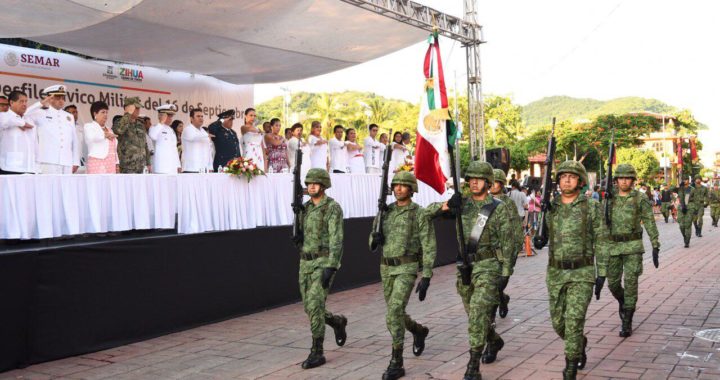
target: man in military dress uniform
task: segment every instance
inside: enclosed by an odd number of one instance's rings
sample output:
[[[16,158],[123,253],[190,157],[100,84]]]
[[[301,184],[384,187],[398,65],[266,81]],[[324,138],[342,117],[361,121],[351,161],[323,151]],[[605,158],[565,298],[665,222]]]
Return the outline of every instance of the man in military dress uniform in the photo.
[[[673,205],[672,192],[669,188],[667,184],[664,184],[660,195],[661,207],[661,211],[665,221],[665,223],[668,223],[668,219],[670,215]]]
[[[443,203],[433,203],[427,207],[428,214],[434,216],[443,214],[450,215],[460,206],[462,207],[462,221],[469,257],[472,264],[471,285],[463,285],[460,273],[457,274],[457,289],[469,318],[469,328],[470,357],[463,380],[481,380],[479,366],[486,342],[490,353],[495,356],[504,345],[503,339],[491,328],[493,314],[499,303],[499,295],[504,289],[513,271],[515,250],[513,245],[503,243],[512,239],[513,233],[507,208],[500,207],[502,203],[490,196],[488,191],[494,180],[493,167],[487,162],[473,161],[466,169],[465,179],[470,188],[471,196],[463,199],[459,192],[454,194],[450,201]]]
[[[720,190],[717,182],[713,185],[713,189],[709,193],[708,197],[711,210],[712,225],[715,227],[718,227],[718,221],[720,218]]]
[[[553,199],[550,209],[545,216],[549,240],[549,260],[546,278],[549,297],[549,306],[553,328],[565,342],[566,367],[563,371],[563,379],[576,379],[577,370],[585,368],[587,339],[584,335],[584,327],[587,309],[593,292],[593,283],[598,299],[606,278],[609,244],[606,227],[598,202],[581,194],[580,190],[587,182],[586,170],[580,162],[566,161],[557,166],[556,180],[561,194]]]
[[[693,224],[694,224],[697,237],[702,237],[702,228],[703,224],[704,208],[708,206],[708,189],[702,185],[702,178],[697,174],[694,179],[695,185],[690,194],[690,203],[694,205]]]
[[[124,109],[125,113],[117,123],[113,125],[113,133],[117,135],[118,144],[117,151],[120,163],[120,173],[142,173],[146,167],[151,171],[151,158],[150,151],[147,144],[147,135],[143,121],[138,118],[140,110],[142,106],[139,97],[130,97],[124,99]]]
[[[682,178],[682,189],[678,187],[678,196],[683,198],[680,203],[680,210],[678,210],[678,224],[684,239],[684,248],[689,248],[693,218],[696,213],[696,205],[690,202],[690,197],[692,193],[693,189],[689,187],[688,180]]]
[[[213,170],[217,171],[220,166],[227,166],[228,161],[241,156],[238,137],[236,132],[232,129],[235,111],[233,110],[227,110],[218,115],[219,120],[209,125],[208,129],[214,144],[215,148],[215,153],[213,163]]]
[[[406,329],[413,334],[413,353],[417,356],[421,355],[425,346],[425,339],[429,333],[429,329],[413,320],[405,311],[420,267],[422,268],[422,277],[416,289],[420,301],[424,300],[429,286],[436,255],[436,241],[434,227],[423,208],[412,201],[412,195],[418,191],[416,178],[411,172],[400,171],[394,177],[391,183],[396,202],[390,205],[383,218],[381,233],[373,232],[370,237],[370,249],[374,251],[379,247],[383,247],[380,269],[384,295],[387,307],[386,322],[392,338],[392,356],[388,367],[381,379],[386,380],[393,380],[404,376],[403,357],[404,337]],[[372,226],[374,232],[378,222],[377,216]]]
[[[335,273],[339,269],[343,251],[343,213],[339,204],[324,193],[332,185],[327,170],[315,168],[308,171],[305,181],[310,200],[304,204],[301,217],[301,229],[303,233],[302,247],[300,254],[299,277],[300,291],[305,311],[310,320],[312,339],[312,347],[309,356],[302,364],[302,368],[307,369],[317,367],[325,363],[323,347],[326,323],[334,329],[336,343],[340,346],[345,344],[347,319],[341,315],[334,315],[326,310],[325,304]]]
[[[636,170],[629,164],[619,164],[615,171],[617,189],[609,200],[611,212],[611,221],[609,232],[611,243],[607,274],[608,278],[608,287],[619,304],[619,314],[622,324],[619,336],[628,337],[632,335],[632,321],[636,306],[638,295],[638,279],[643,271],[642,256],[644,252],[642,237],[642,225],[644,225],[653,247],[653,257],[654,263],[657,269],[659,249],[658,232],[655,221],[651,202],[645,194],[633,189],[637,176]],[[624,274],[624,289],[621,283]]]

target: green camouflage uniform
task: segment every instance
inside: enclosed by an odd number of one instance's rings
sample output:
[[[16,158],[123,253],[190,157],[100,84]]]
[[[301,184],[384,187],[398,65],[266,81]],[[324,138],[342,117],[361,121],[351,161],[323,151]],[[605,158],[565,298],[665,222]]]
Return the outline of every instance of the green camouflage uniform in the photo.
[[[711,209],[711,217],[713,222],[713,226],[717,226],[720,219],[720,190],[714,189],[709,192],[708,198]]]
[[[120,173],[143,173],[144,168],[150,165],[151,159],[150,152],[147,143],[145,127],[142,121],[138,118],[132,121],[130,113],[125,113],[121,119],[112,127],[113,133],[118,136],[117,141],[118,141],[117,152],[120,164]]]
[[[666,223],[667,223],[670,215],[673,204],[672,192],[668,189],[669,190],[662,190],[661,195],[661,211]]]
[[[624,298],[624,308],[634,310],[637,302],[638,280],[643,271],[642,258],[644,251],[641,221],[648,234],[653,248],[659,248],[658,233],[653,213],[652,205],[646,195],[633,189],[628,196],[620,196],[616,191],[610,201],[611,205],[610,252],[607,272],[608,287],[615,298],[619,300]],[[621,283],[624,272],[624,290]]]
[[[686,186],[684,187],[685,194],[685,203],[687,211],[683,213],[682,206],[682,201],[680,205],[678,212],[678,224],[681,232],[684,238],[685,245],[688,246],[691,238],[692,232],[692,227],[693,217],[696,212],[695,205],[689,201],[691,193],[694,190]],[[682,196],[678,187],[678,196]]]
[[[412,332],[417,330],[419,326],[405,311],[416,279],[419,268],[418,260],[422,260],[422,277],[431,278],[436,255],[436,241],[433,223],[429,220],[424,209],[412,201],[409,205],[398,207],[396,203],[391,204],[383,220],[382,230],[385,241],[382,247],[382,258],[396,258],[400,263],[396,265],[388,265],[381,263],[380,270],[385,301],[387,306],[386,323],[392,338],[392,344],[394,349],[403,349],[405,329]],[[376,216],[373,226],[373,232],[378,221]]]
[[[588,306],[590,302],[596,277],[596,268],[598,277],[606,277],[609,243],[606,225],[598,201],[580,194],[572,203],[564,204],[560,201],[561,195],[555,198],[545,218],[549,236],[549,261],[546,278],[549,297],[549,306],[553,328],[565,342],[565,350],[566,360],[579,361],[584,353],[584,326]],[[565,172],[576,172],[567,169],[568,162],[564,162],[558,168],[558,174]],[[574,169],[577,166],[585,170],[580,163],[571,161],[569,165]],[[588,181],[585,174],[581,181]]]
[[[324,338],[326,321],[333,318],[332,314],[326,310],[325,305],[330,286],[326,289],[322,288],[321,279],[324,268],[334,268],[339,269],[343,251],[343,213],[339,204],[327,195],[316,205],[311,201],[305,202],[301,225],[304,236],[301,255],[314,254],[321,256],[314,259],[300,258],[299,285],[305,311],[310,319],[312,338]]]
[[[696,185],[691,192],[690,197],[690,202],[694,207],[692,218],[694,224],[698,233],[702,229],[703,223],[704,209],[708,204],[708,189],[701,185]]]

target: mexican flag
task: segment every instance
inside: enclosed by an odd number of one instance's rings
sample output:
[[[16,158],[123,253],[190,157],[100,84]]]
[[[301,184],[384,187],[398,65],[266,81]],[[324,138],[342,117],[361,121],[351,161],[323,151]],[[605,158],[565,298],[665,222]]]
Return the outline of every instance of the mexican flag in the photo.
[[[417,179],[427,184],[440,194],[445,193],[445,183],[451,176],[450,162],[452,158],[449,152],[449,148],[454,148],[457,130],[448,110],[448,102],[437,32],[434,32],[428,39],[429,45],[425,56],[423,68],[425,80],[425,90],[422,97],[416,137],[415,174]]]

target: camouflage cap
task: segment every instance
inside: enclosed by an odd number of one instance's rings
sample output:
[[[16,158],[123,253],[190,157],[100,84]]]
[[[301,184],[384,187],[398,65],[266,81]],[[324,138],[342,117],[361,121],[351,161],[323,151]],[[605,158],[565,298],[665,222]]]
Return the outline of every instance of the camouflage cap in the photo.
[[[614,177],[619,178],[630,178],[637,179],[637,174],[635,169],[631,164],[623,163],[624,164],[619,164],[615,170]]]
[[[557,167],[556,172],[556,182],[559,181],[559,178],[562,173],[571,173],[576,175],[580,177],[582,184],[588,184],[587,172],[583,164],[577,161],[569,160],[562,163]]]
[[[467,181],[471,178],[481,178],[487,181],[489,187],[494,181],[494,175],[492,166],[488,162],[474,161],[469,164],[469,165],[465,173],[465,180]]]
[[[507,183],[507,177],[505,172],[501,169],[494,169],[493,171],[494,177],[494,181],[496,182],[500,182],[504,185],[508,184]]]
[[[140,98],[138,97],[129,97],[124,99],[124,102],[123,106],[126,107],[130,105],[133,105],[137,107],[138,108],[142,108],[142,104]]]
[[[405,171],[399,171],[393,178],[390,185],[394,185],[398,184],[410,186],[413,192],[418,193],[418,187],[416,178],[411,172]]]
[[[311,168],[307,173],[305,180],[305,185],[313,183],[324,185],[322,186],[327,189],[331,187],[331,181],[328,173],[325,169],[317,168]]]

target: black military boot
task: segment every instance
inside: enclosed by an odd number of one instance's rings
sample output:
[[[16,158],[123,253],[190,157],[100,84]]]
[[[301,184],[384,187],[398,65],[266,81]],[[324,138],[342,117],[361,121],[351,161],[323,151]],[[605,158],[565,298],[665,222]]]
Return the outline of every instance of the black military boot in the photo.
[[[465,374],[464,375],[463,380],[483,380],[479,370],[481,356],[483,351],[483,347],[478,347],[470,350],[470,357]]]
[[[632,334],[632,321],[635,309],[626,309],[624,312],[624,317],[622,323],[621,330],[619,334],[620,337],[630,337]]]
[[[387,369],[382,376],[382,380],[393,380],[401,378],[405,375],[405,371],[403,365],[403,347],[397,348],[393,347],[391,359],[389,365]]]
[[[668,216],[664,216],[665,223],[668,223]]]
[[[619,296],[615,297],[618,302],[619,306],[619,316],[622,321],[624,314],[623,312],[624,308],[624,290],[622,290],[622,292]]]
[[[504,342],[501,337],[499,340],[492,343],[488,343],[484,352],[481,359],[482,363],[487,364],[493,363],[497,359],[497,354],[504,346]]]
[[[584,369],[587,361],[586,349],[587,347],[587,337],[583,335],[583,344],[582,353],[580,359],[578,360],[577,369],[582,370]]]
[[[419,356],[423,353],[425,346],[425,340],[429,334],[429,330],[427,327],[423,326],[418,323],[416,323],[410,331],[413,336],[413,353],[415,356]]]
[[[688,233],[687,235],[683,235],[684,237],[684,241],[685,245],[684,246],[685,248],[689,248],[690,241],[690,237]]]
[[[335,339],[337,346],[343,346],[346,340],[347,336],[346,332],[347,320],[346,316],[340,315],[335,315],[329,318],[325,317],[325,323],[332,327],[334,331]]]
[[[697,224],[694,224],[696,237],[700,237],[700,231]]]
[[[697,228],[697,235],[698,237],[702,237],[702,228],[703,227],[699,226]]]
[[[323,345],[324,337],[317,338],[313,338],[313,341],[311,351],[308,357],[302,364],[302,369],[308,369],[317,367],[322,365],[326,363],[323,350]]]
[[[499,307],[499,311],[498,313],[501,318],[505,318],[507,316],[509,309],[508,310],[508,305],[510,300],[510,296],[506,294],[503,293],[501,301]]]
[[[577,373],[578,367],[578,362],[577,360],[573,360],[566,357],[565,359],[566,363],[566,367],[563,371],[563,380],[576,380]]]

